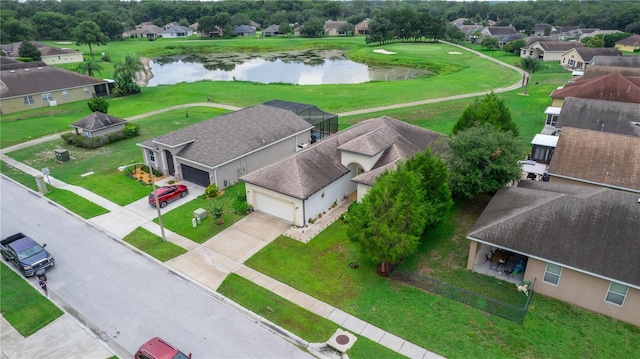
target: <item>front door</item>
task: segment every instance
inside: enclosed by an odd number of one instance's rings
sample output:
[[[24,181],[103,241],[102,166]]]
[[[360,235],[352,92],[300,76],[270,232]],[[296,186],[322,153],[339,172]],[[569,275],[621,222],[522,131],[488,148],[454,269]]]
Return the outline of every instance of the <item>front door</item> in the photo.
[[[169,175],[174,176],[175,174],[175,170],[173,157],[171,152],[167,150],[165,150],[165,155],[167,162],[168,171]]]

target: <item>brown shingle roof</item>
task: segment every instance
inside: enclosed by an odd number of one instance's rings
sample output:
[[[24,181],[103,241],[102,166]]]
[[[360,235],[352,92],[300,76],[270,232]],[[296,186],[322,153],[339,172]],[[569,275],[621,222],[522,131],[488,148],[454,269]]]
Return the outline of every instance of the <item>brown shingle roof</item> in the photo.
[[[583,79],[567,85],[560,89],[554,91],[551,95],[552,98],[561,98],[572,97],[596,99],[612,101],[636,103],[640,103],[640,87],[628,79],[618,74],[610,74],[608,75],[587,79]]]
[[[621,67],[636,68],[640,68],[640,56],[609,56],[597,55],[591,60],[590,66],[612,66]]]
[[[640,35],[633,35],[618,41],[615,43],[618,44],[626,46],[631,46],[640,47]]]
[[[242,177],[241,180],[253,184],[300,199],[306,199],[310,196],[349,172],[349,169],[341,164],[341,147],[353,149],[350,144],[358,143],[368,148],[365,153],[370,153],[372,149],[387,149],[371,170],[380,173],[381,167],[391,168],[396,161],[409,157],[419,151],[423,151],[443,135],[412,125],[385,116],[361,122],[286,158]],[[375,144],[365,145],[367,139],[371,140]]]
[[[155,143],[170,147],[176,147],[186,144],[175,156],[198,163],[211,168],[221,165],[228,161],[269,145],[295,134],[310,130],[313,126],[291,111],[260,104],[198,123],[142,143],[141,147],[155,147]]]
[[[639,86],[640,86],[640,61],[638,63],[638,67],[607,66],[595,65],[591,65],[586,68],[583,75],[581,76],[581,80],[602,76],[610,74],[617,74],[621,75],[625,77],[630,81]],[[640,60],[639,56],[637,60]]]
[[[90,131],[94,131],[118,125],[126,122],[126,120],[97,111],[69,125],[70,126]]]
[[[640,123],[640,104],[618,102],[568,97],[564,101],[555,127],[560,128],[569,127],[614,133],[631,136],[640,136],[640,125],[635,125]]]
[[[555,184],[553,182],[521,181],[518,187],[504,187],[496,193],[475,224],[467,238],[493,244],[516,252],[606,278],[632,285],[640,289],[640,249],[638,233],[640,226],[640,205],[636,194],[609,189],[577,185]]]
[[[585,62],[591,61],[593,57],[597,55],[614,56],[622,56],[622,53],[618,49],[614,48],[594,48],[579,46],[580,47],[575,47],[575,49]]]
[[[548,172],[551,176],[555,176],[597,184],[603,186],[623,189],[640,192],[640,138],[636,137],[596,131],[566,127],[561,130],[558,142],[548,168]]]
[[[566,41],[538,41],[539,46],[545,51],[556,52],[562,52],[570,50],[579,47],[583,47],[583,44],[578,42]],[[535,43],[531,45],[532,47]]]
[[[7,87],[2,89],[2,97],[6,98],[22,96],[74,88],[104,84],[108,81],[97,79],[78,73],[59,68],[48,66],[41,62],[33,62],[28,65],[16,64],[17,69],[14,69],[9,66],[3,66],[0,72],[0,78]]]

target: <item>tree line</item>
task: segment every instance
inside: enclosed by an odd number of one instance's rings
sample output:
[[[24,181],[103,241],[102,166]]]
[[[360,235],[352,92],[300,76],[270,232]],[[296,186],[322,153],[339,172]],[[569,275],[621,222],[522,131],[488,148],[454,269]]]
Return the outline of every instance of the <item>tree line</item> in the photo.
[[[317,23],[327,20],[342,20],[354,25],[365,19],[378,19],[373,24],[383,31],[376,31],[382,40],[389,37],[391,31],[396,38],[436,38],[442,36],[442,25],[458,18],[467,18],[470,23],[488,23],[489,19],[500,25],[510,25],[528,34],[536,23],[617,30],[633,33],[640,33],[640,2],[607,0],[601,1],[589,1],[567,0],[563,1],[495,2],[409,1],[315,1],[299,0],[277,1],[249,1],[227,0],[213,2],[209,1],[163,1],[159,0],[125,1],[112,0],[102,1],[63,0],[59,1],[26,0],[3,0],[0,4],[0,37],[4,44],[26,40],[59,40],[71,38],[73,29],[84,21],[94,21],[108,39],[114,40],[120,37],[125,28],[132,28],[141,22],[151,22],[160,27],[173,21],[186,26],[204,19],[205,26],[209,27],[207,20],[215,18],[213,25],[225,29],[254,21],[266,27],[272,24],[287,26],[303,24],[316,30]],[[396,19],[404,22],[388,24],[383,19]],[[411,19],[406,16],[410,11],[421,15]],[[323,32],[309,31],[309,36],[319,36]]]

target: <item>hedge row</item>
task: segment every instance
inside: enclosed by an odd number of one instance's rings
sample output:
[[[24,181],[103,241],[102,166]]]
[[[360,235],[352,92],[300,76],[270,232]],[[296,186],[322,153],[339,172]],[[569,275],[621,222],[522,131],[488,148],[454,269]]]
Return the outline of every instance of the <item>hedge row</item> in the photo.
[[[93,137],[91,138],[73,133],[67,133],[60,135],[66,144],[89,149],[93,149],[101,147],[107,144],[138,136],[139,132],[139,126],[132,124],[126,124],[124,129],[119,131],[110,133],[104,136]]]

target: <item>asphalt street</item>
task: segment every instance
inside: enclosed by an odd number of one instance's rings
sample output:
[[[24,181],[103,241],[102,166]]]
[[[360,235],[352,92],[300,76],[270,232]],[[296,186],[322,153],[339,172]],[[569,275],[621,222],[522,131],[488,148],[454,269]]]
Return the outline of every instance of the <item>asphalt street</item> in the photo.
[[[3,178],[0,182],[1,218],[0,230],[2,238],[20,231],[45,244],[56,260],[56,266],[47,272],[49,289],[54,300],[98,333],[108,337],[108,343],[120,357],[131,357],[140,344],[152,337],[159,336],[185,351],[193,353],[194,358],[313,358],[309,354],[246,317],[239,311],[221,302],[206,290],[169,271],[165,266],[137,253],[124,245],[100,232],[75,216]]]

